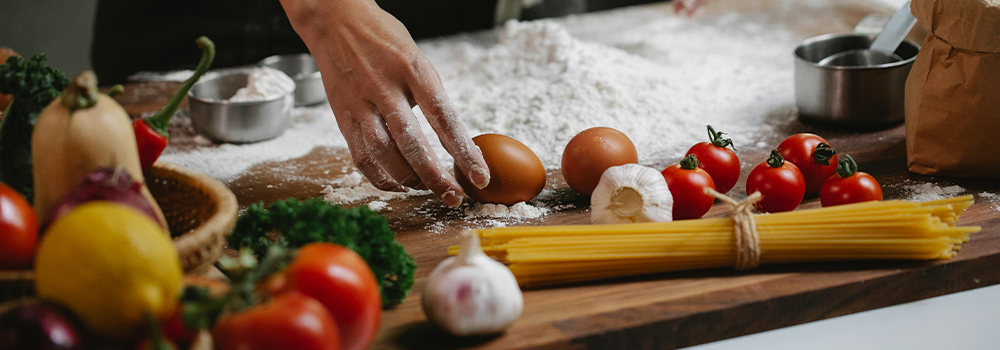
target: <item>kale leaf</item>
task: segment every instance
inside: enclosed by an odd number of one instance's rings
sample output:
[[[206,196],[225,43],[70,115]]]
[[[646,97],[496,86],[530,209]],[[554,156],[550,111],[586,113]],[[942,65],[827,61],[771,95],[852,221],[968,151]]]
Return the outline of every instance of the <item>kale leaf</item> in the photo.
[[[295,248],[314,242],[327,242],[343,245],[360,255],[368,263],[380,286],[383,308],[400,303],[408,294],[413,284],[416,267],[415,261],[395,239],[395,234],[389,227],[387,219],[364,206],[356,208],[345,208],[317,199],[298,200],[286,199],[265,206],[261,203],[252,204],[238,220],[228,242],[233,249],[251,248],[257,256],[264,256],[270,246],[274,245]],[[268,235],[272,232],[277,234],[276,241]]]
[[[0,93],[13,95],[13,100],[4,113],[0,126],[0,180],[23,195],[30,203],[33,199],[33,180],[31,142],[33,128],[41,111],[65,89],[69,83],[63,73],[45,64],[46,58],[45,54],[38,54],[26,60],[16,56],[9,57],[5,64],[0,65]]]

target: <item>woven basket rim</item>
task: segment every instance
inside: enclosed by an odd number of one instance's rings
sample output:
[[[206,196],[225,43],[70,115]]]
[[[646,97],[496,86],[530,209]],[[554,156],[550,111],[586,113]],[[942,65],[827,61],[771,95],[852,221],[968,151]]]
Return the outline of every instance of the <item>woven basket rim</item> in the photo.
[[[180,175],[173,178],[177,180],[183,179],[188,183],[202,188],[215,204],[215,212],[204,223],[193,230],[173,239],[174,245],[182,259],[186,256],[193,254],[204,253],[198,256],[214,256],[218,254],[212,250],[221,251],[221,247],[216,247],[215,242],[222,240],[230,233],[238,212],[238,205],[235,195],[222,183],[208,176],[176,164],[162,161],[158,161],[154,165],[155,170]],[[8,283],[29,282],[33,280],[34,275],[32,270],[0,270],[0,283]],[[190,268],[186,268],[184,272],[189,272]]]

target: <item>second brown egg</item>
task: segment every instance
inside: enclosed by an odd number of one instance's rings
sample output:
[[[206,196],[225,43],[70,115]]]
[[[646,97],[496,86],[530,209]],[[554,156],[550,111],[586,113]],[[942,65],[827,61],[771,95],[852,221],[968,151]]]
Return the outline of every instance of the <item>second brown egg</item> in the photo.
[[[508,136],[496,134],[483,134],[473,138],[473,142],[481,149],[484,159],[488,165],[491,178],[488,187],[481,189],[476,188],[456,166],[455,170],[456,178],[466,193],[472,198],[480,202],[510,205],[517,203],[531,200],[541,192],[546,182],[546,172],[543,164],[534,152],[522,143]]]

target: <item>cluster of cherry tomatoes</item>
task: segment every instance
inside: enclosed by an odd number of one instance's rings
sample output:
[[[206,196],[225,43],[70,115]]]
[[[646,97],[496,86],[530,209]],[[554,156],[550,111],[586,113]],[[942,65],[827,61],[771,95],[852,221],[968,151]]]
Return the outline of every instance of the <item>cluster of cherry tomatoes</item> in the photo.
[[[857,163],[848,155],[838,156],[837,152],[826,140],[814,134],[802,133],[790,136],[781,142],[771,153],[768,159],[755,167],[749,174],[746,184],[746,194],[761,192],[762,198],[755,206],[758,211],[773,213],[794,210],[808,194],[819,193],[823,207],[877,200],[882,200],[881,187],[871,175],[858,171]],[[675,220],[701,218],[711,207],[715,198],[705,192],[705,188],[711,188],[722,194],[731,190],[740,178],[741,168],[731,140],[724,138],[725,133],[708,126],[709,141],[696,144],[688,150],[684,159],[680,163],[667,167],[662,173],[674,198],[673,216]]]

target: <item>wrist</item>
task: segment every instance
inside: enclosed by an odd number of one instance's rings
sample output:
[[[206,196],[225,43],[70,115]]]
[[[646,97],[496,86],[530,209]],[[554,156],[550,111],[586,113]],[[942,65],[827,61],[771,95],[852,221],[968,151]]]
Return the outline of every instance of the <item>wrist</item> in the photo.
[[[352,17],[356,19],[356,15],[380,9],[374,0],[279,0],[295,30],[304,41],[308,42],[314,38],[321,38],[327,36],[327,32],[336,28],[339,24],[348,23]]]

